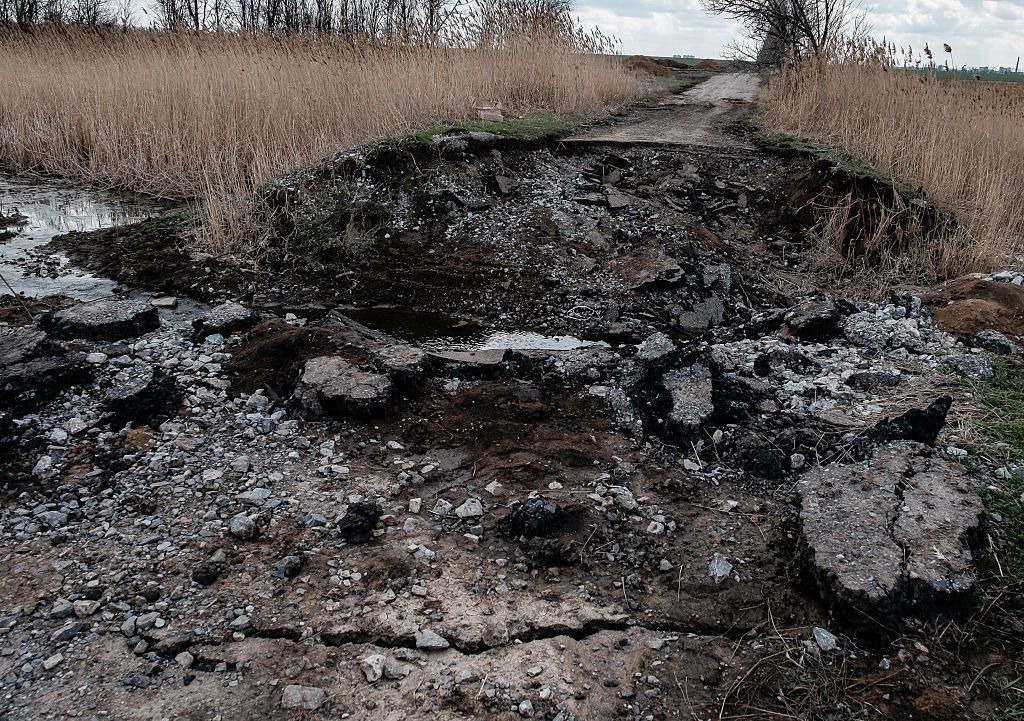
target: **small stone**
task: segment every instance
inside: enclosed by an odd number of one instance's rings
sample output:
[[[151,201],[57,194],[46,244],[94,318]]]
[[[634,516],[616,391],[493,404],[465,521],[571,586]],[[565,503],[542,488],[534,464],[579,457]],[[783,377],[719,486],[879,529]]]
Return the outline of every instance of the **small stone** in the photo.
[[[831,652],[838,650],[838,639],[835,635],[823,628],[819,627],[813,627],[812,632],[813,637],[820,650],[827,652]]]
[[[68,618],[73,615],[75,615],[75,605],[65,599],[58,599],[51,608],[50,615],[51,618],[58,619]]]
[[[484,513],[481,502],[477,499],[471,498],[455,509],[456,516],[463,519],[481,517]]]
[[[729,578],[733,570],[733,566],[723,554],[719,553],[715,553],[710,562],[708,568],[709,575],[714,581],[716,585]]]
[[[806,465],[806,458],[803,454],[795,453],[790,456],[790,466],[792,470],[798,470],[803,469]]]
[[[302,558],[294,555],[287,555],[279,560],[274,567],[285,576],[289,578],[296,577],[304,564]]]
[[[229,524],[229,531],[231,535],[241,540],[250,540],[256,535],[256,526],[252,518],[243,514],[238,514],[230,519]]]
[[[51,671],[63,662],[64,658],[61,653],[56,653],[45,659],[42,664],[44,670]]]
[[[86,355],[86,361],[91,364],[96,365],[100,365],[107,362],[108,358],[107,354],[100,352],[91,352]]]
[[[375,654],[363,658],[360,662],[360,667],[367,681],[373,683],[383,677],[386,659],[383,655]]]
[[[415,514],[419,514],[421,510],[422,506],[422,498],[413,498],[409,500],[408,508],[409,512]]]
[[[532,678],[539,676],[543,671],[543,667],[539,666],[534,666],[529,668],[525,670],[526,675]]]
[[[175,663],[185,669],[190,669],[194,662],[194,657],[189,651],[183,651],[175,656]]]
[[[662,559],[659,564],[659,570],[663,572],[671,570],[673,567],[672,563],[667,559]]]
[[[67,514],[57,511],[45,511],[34,516],[38,520],[46,526],[52,528],[60,528],[66,525],[68,521],[68,517]]]
[[[36,478],[47,479],[55,475],[54,466],[54,459],[48,455],[42,455],[33,467],[32,473]]]
[[[535,710],[533,704],[528,698],[519,703],[518,708],[519,714],[525,718],[532,718],[535,714]]]
[[[271,496],[271,492],[268,488],[258,487],[236,495],[234,498],[244,505],[259,506],[263,505]]]
[[[324,690],[320,688],[297,685],[288,685],[283,690],[281,706],[285,709],[299,709],[311,711],[318,709],[326,699],[326,694]]]
[[[426,650],[443,650],[449,648],[449,642],[437,633],[428,629],[420,629],[415,634],[415,638],[416,648]]]
[[[74,613],[77,618],[86,618],[97,612],[101,606],[100,601],[90,600],[79,600],[74,602]]]
[[[178,304],[177,298],[172,296],[164,296],[162,297],[155,297],[150,300],[151,305],[158,308],[176,308]]]

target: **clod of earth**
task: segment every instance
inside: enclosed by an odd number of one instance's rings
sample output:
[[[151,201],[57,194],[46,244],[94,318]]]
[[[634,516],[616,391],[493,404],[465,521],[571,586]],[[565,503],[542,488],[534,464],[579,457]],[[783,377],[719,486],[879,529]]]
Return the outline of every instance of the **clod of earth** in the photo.
[[[503,533],[514,538],[522,537],[531,538],[538,536],[543,536],[563,530],[566,518],[566,512],[555,502],[541,496],[534,496],[525,501],[514,504],[508,514],[498,524],[499,530]]]
[[[158,368],[152,371],[117,382],[106,391],[104,402],[106,411],[111,415],[114,427],[119,428],[129,421],[137,425],[156,426],[176,414],[184,395],[174,376],[168,374],[162,369]]]
[[[948,612],[967,597],[975,582],[969,545],[978,529],[984,509],[966,473],[957,465],[944,460],[920,445],[881,447],[864,463],[813,468],[799,481],[801,538],[809,567],[824,597],[856,623],[877,619],[898,619],[913,615],[928,616],[940,610]]]
[[[872,441],[879,443],[894,441],[913,441],[927,445],[934,446],[941,431],[945,424],[947,415],[952,405],[952,397],[947,395],[937,399],[924,409],[913,408],[898,417],[881,421],[872,429],[869,435]]]
[[[57,337],[73,339],[78,338],[97,340],[115,341],[139,336],[155,329],[159,326],[159,314],[157,309],[145,300],[102,300],[92,302],[82,303],[44,316],[42,322],[43,327]]]
[[[311,359],[307,361],[296,389],[295,395],[303,409],[313,417],[348,417],[367,418],[382,414],[390,405],[393,393],[393,383],[385,376],[360,370],[342,358],[326,356]]]
[[[714,414],[713,385],[710,373],[705,367],[695,366],[689,369],[673,371],[663,377],[662,382],[670,397],[671,404],[667,417],[667,422],[671,433],[687,437],[692,435]]]
[[[213,308],[202,316],[193,321],[193,327],[197,337],[201,338],[213,334],[227,335],[249,329],[259,322],[260,317],[257,312],[236,302],[226,302]]]
[[[337,520],[336,527],[342,538],[351,543],[368,543],[372,538],[373,532],[382,514],[382,509],[374,502],[357,502],[349,505],[343,516]]]
[[[86,362],[84,354],[67,352],[60,344],[53,342],[43,331],[27,328],[14,328],[0,327],[0,402],[9,407],[32,408],[72,385],[85,382],[92,374],[92,370]]]

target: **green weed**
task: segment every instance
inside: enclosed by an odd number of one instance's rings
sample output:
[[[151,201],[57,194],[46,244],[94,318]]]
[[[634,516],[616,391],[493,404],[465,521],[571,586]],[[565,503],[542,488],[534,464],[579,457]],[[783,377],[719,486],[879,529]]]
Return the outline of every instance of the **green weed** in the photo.
[[[449,124],[435,124],[409,135],[409,139],[422,143],[429,143],[433,136],[453,130],[462,130],[472,132],[486,132],[505,137],[522,140],[533,141],[561,136],[573,132],[582,124],[583,120],[579,116],[553,112],[531,113],[519,118],[507,118],[501,121],[467,120]]]

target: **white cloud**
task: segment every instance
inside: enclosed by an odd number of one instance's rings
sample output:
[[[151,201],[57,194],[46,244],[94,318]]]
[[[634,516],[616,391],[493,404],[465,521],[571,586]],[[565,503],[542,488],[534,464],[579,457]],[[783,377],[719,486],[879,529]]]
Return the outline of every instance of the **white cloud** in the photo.
[[[1009,0],[890,0],[883,3],[869,3],[865,5],[875,36],[920,50],[927,41],[934,49],[947,42],[953,47],[957,64],[1001,66],[1014,66],[1019,55],[1024,55],[1024,4]],[[584,23],[597,26],[621,39],[624,52],[657,55],[687,54],[702,57],[720,57],[724,49],[741,31],[736,24],[720,17],[712,17],[703,11],[698,0],[585,0],[577,6],[577,14]]]

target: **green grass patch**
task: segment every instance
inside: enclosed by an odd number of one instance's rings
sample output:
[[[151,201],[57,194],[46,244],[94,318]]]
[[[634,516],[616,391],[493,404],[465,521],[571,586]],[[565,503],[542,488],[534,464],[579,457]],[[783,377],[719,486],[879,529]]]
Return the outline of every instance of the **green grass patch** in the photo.
[[[980,553],[976,556],[982,581],[977,587],[979,611],[962,631],[976,651],[1001,653],[1006,659],[989,675],[984,675],[981,663],[977,664],[979,685],[974,692],[988,699],[991,711],[986,717],[992,721],[1024,721],[1024,665],[1018,631],[1021,624],[1020,598],[1024,587],[1024,474],[1017,473],[1003,478],[987,477],[979,494],[994,522],[987,528],[987,537]],[[1005,467],[1024,460],[1024,364],[1007,358],[993,359],[993,377],[976,383],[971,387],[984,410],[974,424],[983,439],[974,445],[974,454],[965,460],[967,467],[985,474],[993,464]]]
[[[987,487],[982,493],[983,500],[990,513],[998,514],[1001,520],[995,529],[998,539],[987,569],[990,575],[997,576],[1015,584],[1024,584],[1024,500],[1024,475],[1018,474],[1002,481],[1000,485]]]
[[[755,143],[770,151],[796,153],[808,155],[831,162],[855,177],[869,178],[891,187],[903,197],[913,197],[916,193],[913,185],[896,175],[879,170],[863,159],[853,155],[842,149],[821,142],[784,133],[763,132],[755,136]]]
[[[994,376],[979,387],[981,399],[990,413],[981,423],[982,430],[992,438],[1008,445],[1014,458],[1024,459],[1024,365],[1005,359],[998,359],[993,364]]]
[[[986,455],[1009,461],[1024,461],[1024,365],[1004,358],[993,361],[993,378],[980,383],[977,388],[979,398],[988,413],[978,423],[979,430],[997,446],[981,449]],[[1002,519],[994,528],[996,544],[986,570],[993,575],[1015,584],[1024,584],[1024,474],[1018,473],[994,482],[982,491],[983,500],[989,511]]]
[[[472,132],[486,132],[506,137],[529,141],[535,141],[550,137],[557,137],[575,131],[583,122],[582,118],[570,114],[551,112],[530,113],[520,118],[507,118],[501,121],[468,120],[451,123],[437,123],[407,136],[417,142],[429,143],[433,136],[453,130],[462,130]]]

